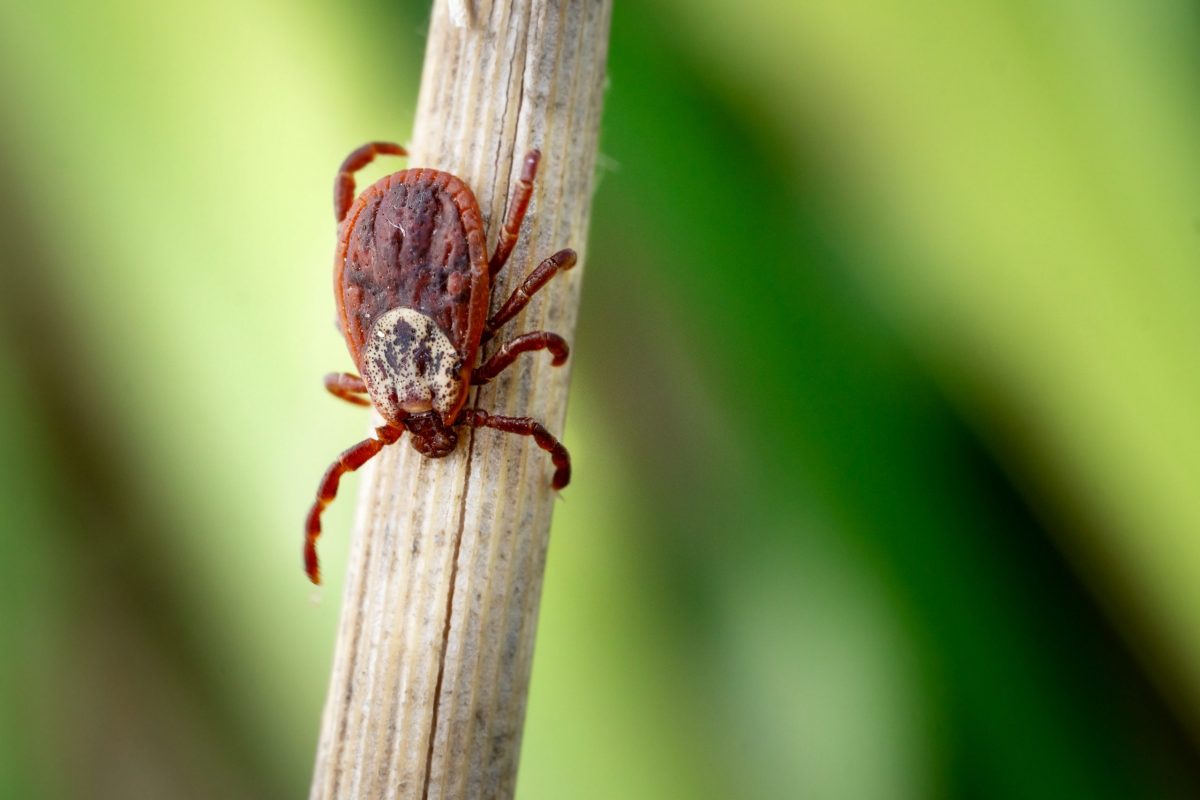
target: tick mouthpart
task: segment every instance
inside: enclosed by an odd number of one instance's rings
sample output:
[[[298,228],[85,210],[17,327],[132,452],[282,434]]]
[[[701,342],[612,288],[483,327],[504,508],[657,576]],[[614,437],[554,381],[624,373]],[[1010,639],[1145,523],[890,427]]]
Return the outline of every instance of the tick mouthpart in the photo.
[[[457,434],[453,429],[445,425],[437,412],[429,411],[424,413],[408,416],[403,423],[411,435],[412,447],[424,456],[432,458],[441,458],[452,453],[457,444]]]

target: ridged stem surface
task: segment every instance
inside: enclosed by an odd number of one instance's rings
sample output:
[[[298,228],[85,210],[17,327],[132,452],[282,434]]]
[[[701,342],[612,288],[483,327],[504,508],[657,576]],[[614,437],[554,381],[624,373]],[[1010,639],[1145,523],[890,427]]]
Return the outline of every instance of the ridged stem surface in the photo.
[[[551,461],[528,437],[463,428],[457,452],[439,461],[421,457],[403,438],[364,468],[358,516],[350,552],[343,608],[312,786],[311,798],[493,798],[513,795],[552,507]],[[522,0],[507,2],[437,0],[433,10],[409,164],[452,171],[474,189],[487,226],[489,248],[493,247],[526,150],[537,146],[543,154],[532,201],[516,248],[492,292],[493,312],[541,259],[568,245],[580,252],[579,265],[554,279],[485,349],[485,357],[514,335],[544,329],[573,339],[595,168],[611,0]],[[469,405],[497,414],[535,417],[561,438],[570,365],[554,368],[545,352],[525,355],[488,385],[472,392]]]

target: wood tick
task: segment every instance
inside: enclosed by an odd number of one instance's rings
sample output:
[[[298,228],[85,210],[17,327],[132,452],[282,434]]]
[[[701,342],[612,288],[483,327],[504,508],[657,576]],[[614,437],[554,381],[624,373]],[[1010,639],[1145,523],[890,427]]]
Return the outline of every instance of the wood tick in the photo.
[[[501,416],[465,406],[470,386],[486,384],[525,352],[548,349],[555,367],[566,362],[569,347],[560,335],[543,331],[527,332],[504,343],[483,363],[476,366],[482,345],[523,309],[533,295],[557,273],[576,264],[576,252],[565,248],[541,262],[490,317],[491,285],[512,252],[531,197],[540,154],[536,149],[527,154],[494,250],[489,260],[478,202],[469,187],[455,175],[432,169],[406,169],[378,180],[356,199],[354,174],[380,154],[408,155],[397,143],[375,142],[356,149],[343,161],[334,183],[334,208],[339,232],[334,265],[334,288],[339,324],[359,374],[335,373],[325,376],[327,391],[356,405],[373,405],[386,422],[367,439],[345,450],[323,475],[305,525],[304,564],[311,581],[320,584],[316,546],[323,510],[336,496],[342,474],[356,470],[408,430],[414,449],[430,458],[447,456],[457,446],[456,426],[487,427],[528,436],[549,453],[555,469],[551,485],[558,490],[569,484],[571,466],[566,448],[539,423],[530,418]]]

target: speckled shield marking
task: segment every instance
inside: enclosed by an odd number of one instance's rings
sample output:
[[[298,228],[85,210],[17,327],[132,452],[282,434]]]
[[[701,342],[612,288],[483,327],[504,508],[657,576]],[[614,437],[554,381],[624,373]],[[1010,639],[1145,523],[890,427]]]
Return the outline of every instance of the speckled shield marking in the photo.
[[[449,338],[429,316],[410,308],[394,308],[379,315],[373,325],[364,349],[362,362],[363,376],[373,402],[385,419],[393,419],[430,410],[436,411],[450,425],[449,415],[455,412],[464,388],[462,383],[463,363]]]

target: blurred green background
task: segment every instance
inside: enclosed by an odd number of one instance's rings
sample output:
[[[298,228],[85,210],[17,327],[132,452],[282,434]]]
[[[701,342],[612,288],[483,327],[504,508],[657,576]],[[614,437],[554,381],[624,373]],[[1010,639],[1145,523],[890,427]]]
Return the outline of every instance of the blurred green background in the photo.
[[[555,516],[518,790],[521,798],[1200,797],[1200,101],[1200,14],[1192,0],[797,1],[616,3],[601,162],[566,434],[577,476]],[[319,376],[350,365],[331,320],[329,184],[340,157],[362,141],[410,134],[428,3],[235,1],[188,4],[6,0],[0,7],[0,264],[0,492],[4,534],[0,571],[0,798],[292,798],[306,795],[330,660],[353,503],[334,505],[323,551],[329,585],[316,603],[299,565],[300,524],[321,469],[367,422],[323,393]]]

